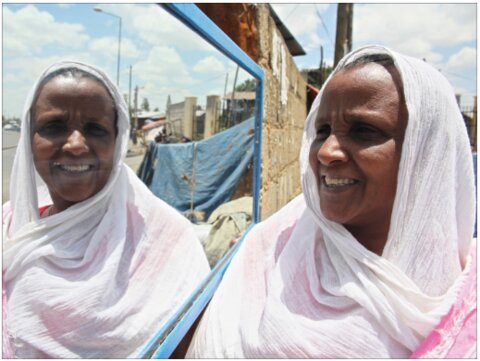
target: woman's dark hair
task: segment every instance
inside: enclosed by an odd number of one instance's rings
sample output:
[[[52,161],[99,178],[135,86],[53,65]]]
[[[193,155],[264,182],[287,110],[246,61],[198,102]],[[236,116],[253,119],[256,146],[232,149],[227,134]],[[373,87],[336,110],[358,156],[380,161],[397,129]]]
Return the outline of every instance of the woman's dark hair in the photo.
[[[386,54],[366,54],[368,55],[363,55],[351,62],[344,66],[342,69],[346,70],[349,69],[370,63],[376,63],[381,65],[385,67],[389,67],[394,66],[394,61],[392,57],[390,55]]]
[[[375,63],[383,66],[386,70],[390,72],[396,81],[394,83],[400,96],[401,102],[405,104],[405,108],[408,114],[408,110],[406,107],[405,95],[404,92],[402,79],[399,71],[395,65],[394,60],[391,55],[383,53],[384,54],[369,54],[363,55],[354,60],[343,67],[338,71],[343,71],[348,70],[366,65],[370,63]]]
[[[75,67],[66,67],[54,71],[48,74],[39,84],[31,106],[30,112],[33,112],[33,107],[36,102],[41,90],[48,82],[57,77],[61,77],[77,79],[91,79],[99,83],[106,90],[110,97],[112,101],[113,110],[114,114],[114,121],[116,133],[118,132],[117,125],[118,114],[117,109],[114,98],[109,89],[105,85],[101,79],[90,73]]]

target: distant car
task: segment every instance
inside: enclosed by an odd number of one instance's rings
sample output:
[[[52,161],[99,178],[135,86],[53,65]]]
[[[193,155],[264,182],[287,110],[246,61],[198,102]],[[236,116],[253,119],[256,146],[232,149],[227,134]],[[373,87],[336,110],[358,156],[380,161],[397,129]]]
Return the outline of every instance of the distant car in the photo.
[[[3,129],[6,130],[19,131],[20,129],[20,127],[19,126],[14,124],[9,123],[5,125],[4,124]]]

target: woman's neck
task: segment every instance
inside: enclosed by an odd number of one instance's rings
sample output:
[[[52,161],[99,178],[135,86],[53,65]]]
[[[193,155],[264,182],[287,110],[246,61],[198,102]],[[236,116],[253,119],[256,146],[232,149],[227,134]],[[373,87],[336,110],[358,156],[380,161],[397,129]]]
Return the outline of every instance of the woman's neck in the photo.
[[[345,225],[346,228],[357,240],[360,243],[366,248],[377,255],[381,256],[387,240],[390,226],[390,222],[383,222],[380,224],[378,223],[366,225]]]

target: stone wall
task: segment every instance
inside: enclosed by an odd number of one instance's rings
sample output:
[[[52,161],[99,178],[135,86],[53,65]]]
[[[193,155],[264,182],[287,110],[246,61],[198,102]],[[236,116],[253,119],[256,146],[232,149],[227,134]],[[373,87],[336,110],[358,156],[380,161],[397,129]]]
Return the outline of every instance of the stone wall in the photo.
[[[275,212],[301,192],[299,164],[298,160],[304,121],[307,114],[307,84],[297,68],[279,31],[270,15],[268,3],[250,4],[215,4],[197,4],[204,13],[214,22],[248,55],[264,69],[265,78],[263,106],[262,153],[260,204],[260,220],[264,219]],[[243,195],[252,183],[247,183],[235,192],[235,196]],[[252,176],[250,171],[239,183],[245,183],[245,179]]]
[[[273,20],[269,15],[268,4],[257,4],[258,52],[258,64],[263,68],[265,75],[263,114],[261,180],[260,203],[260,220],[264,219],[275,212],[301,192],[300,177],[299,154],[304,122],[307,114],[306,83],[296,66]]]

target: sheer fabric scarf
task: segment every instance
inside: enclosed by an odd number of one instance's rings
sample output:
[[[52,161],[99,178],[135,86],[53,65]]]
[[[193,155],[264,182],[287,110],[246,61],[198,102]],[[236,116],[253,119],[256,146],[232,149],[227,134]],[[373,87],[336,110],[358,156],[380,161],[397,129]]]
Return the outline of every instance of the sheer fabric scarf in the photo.
[[[469,269],[468,253],[472,244],[475,204],[472,158],[465,126],[450,85],[437,71],[422,61],[398,54],[381,46],[368,46],[348,54],[340,63],[331,76],[358,57],[368,54],[390,54],[401,76],[409,116],[399,169],[397,188],[387,243],[381,257],[365,249],[342,225],[327,220],[322,214],[315,176],[309,165],[308,153],[316,132],[314,126],[322,94],[318,95],[306,120],[300,158],[303,193],[251,231],[226,273],[201,322],[190,347],[187,357],[288,358],[306,357],[315,358],[407,358],[448,311]]]
[[[127,151],[129,135],[129,122],[126,104],[118,90],[102,71],[90,65],[72,62],[61,62],[47,69],[33,87],[27,99],[23,116],[19,143],[13,166],[10,191],[11,201],[4,205],[3,228],[3,275],[6,293],[6,330],[16,357],[27,358],[47,357],[64,358],[115,358],[134,357],[153,334],[173,313],[209,271],[209,266],[201,246],[188,221],[172,208],[152,194],[124,162]],[[30,141],[30,111],[35,94],[42,79],[55,70],[72,67],[77,68],[95,76],[104,84],[113,98],[118,115],[113,170],[105,187],[94,196],[52,216],[40,218],[38,208],[52,203],[47,187],[36,171],[33,162]]]

